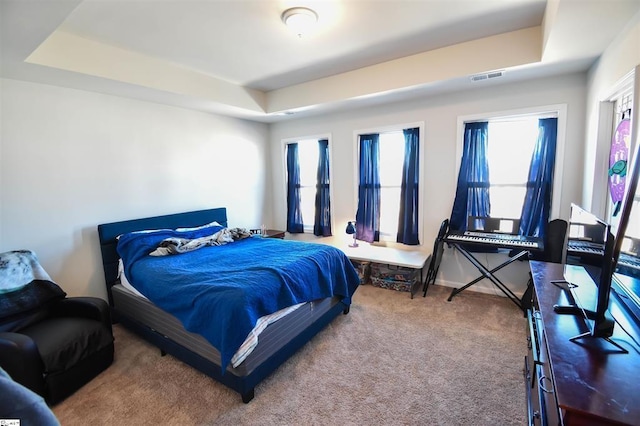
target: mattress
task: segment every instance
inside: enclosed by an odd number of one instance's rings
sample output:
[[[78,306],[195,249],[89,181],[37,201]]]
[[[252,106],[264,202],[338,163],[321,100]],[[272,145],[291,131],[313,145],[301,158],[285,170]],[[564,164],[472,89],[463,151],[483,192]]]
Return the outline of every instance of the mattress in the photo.
[[[251,331],[243,343],[231,359],[231,364],[235,367],[239,366],[244,360],[255,348],[259,340],[259,336],[268,325],[289,314],[303,305],[305,303],[300,303],[280,310],[274,313],[259,318],[255,326]],[[148,300],[145,296],[136,289],[128,280],[124,271],[122,259],[118,260],[118,277],[122,286],[134,294]]]
[[[147,299],[134,294],[118,283],[112,287],[113,302],[114,308],[119,314],[146,326],[217,365],[221,364],[220,352],[200,335],[186,331],[178,319],[157,307]],[[228,366],[226,372],[240,377],[250,375],[253,370],[269,359],[275,352],[293,339],[315,321],[341,301],[341,297],[334,297],[306,303],[286,316],[271,324],[260,334],[259,343],[240,365],[236,367]]]

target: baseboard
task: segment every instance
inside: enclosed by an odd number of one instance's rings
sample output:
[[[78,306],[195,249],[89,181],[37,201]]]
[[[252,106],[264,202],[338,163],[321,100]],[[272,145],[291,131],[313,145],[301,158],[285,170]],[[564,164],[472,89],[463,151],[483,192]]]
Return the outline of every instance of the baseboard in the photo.
[[[465,292],[469,291],[486,294],[495,295],[502,297],[506,297],[499,289],[492,284],[487,284],[480,282],[463,291]],[[435,285],[439,285],[444,287],[455,288],[459,288],[463,287],[467,283],[462,283],[438,279],[436,278],[434,282]],[[521,298],[524,292],[524,288],[522,291],[516,291],[510,287],[516,296]]]

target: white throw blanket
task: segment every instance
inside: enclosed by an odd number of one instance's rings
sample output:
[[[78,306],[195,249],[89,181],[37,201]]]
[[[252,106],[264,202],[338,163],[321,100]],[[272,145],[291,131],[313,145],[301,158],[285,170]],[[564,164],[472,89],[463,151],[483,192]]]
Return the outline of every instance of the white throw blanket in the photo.
[[[19,250],[0,253],[0,293],[14,291],[25,286],[35,280],[43,280],[52,281],[50,277],[44,269],[40,265],[34,252],[27,250]]]
[[[189,252],[207,246],[221,245],[252,236],[245,228],[224,228],[219,231],[211,235],[194,239],[187,239],[174,237],[165,239],[160,243],[159,247],[150,253],[151,256],[163,256]]]

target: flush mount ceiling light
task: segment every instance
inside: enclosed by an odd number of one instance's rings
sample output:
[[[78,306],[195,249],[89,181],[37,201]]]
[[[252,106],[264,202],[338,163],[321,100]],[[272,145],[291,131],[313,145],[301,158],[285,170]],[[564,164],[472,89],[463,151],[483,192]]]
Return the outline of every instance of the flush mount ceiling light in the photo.
[[[317,12],[305,7],[294,7],[284,11],[281,16],[282,21],[299,37],[303,37],[303,35],[313,29],[317,23],[318,17]]]

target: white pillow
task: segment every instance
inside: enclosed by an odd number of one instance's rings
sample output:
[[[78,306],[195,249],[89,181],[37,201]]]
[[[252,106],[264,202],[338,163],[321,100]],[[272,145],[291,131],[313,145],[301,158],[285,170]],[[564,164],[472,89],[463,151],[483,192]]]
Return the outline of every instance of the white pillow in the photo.
[[[216,221],[213,221],[213,222],[196,227],[178,228],[174,230],[180,232],[185,232],[194,231],[202,229],[209,227],[218,226],[223,226]]]
[[[148,234],[157,232],[161,232],[172,231],[172,229],[149,229],[147,230],[141,230],[129,232],[126,234]],[[116,240],[119,240],[120,238],[123,234],[121,234],[116,236]]]

